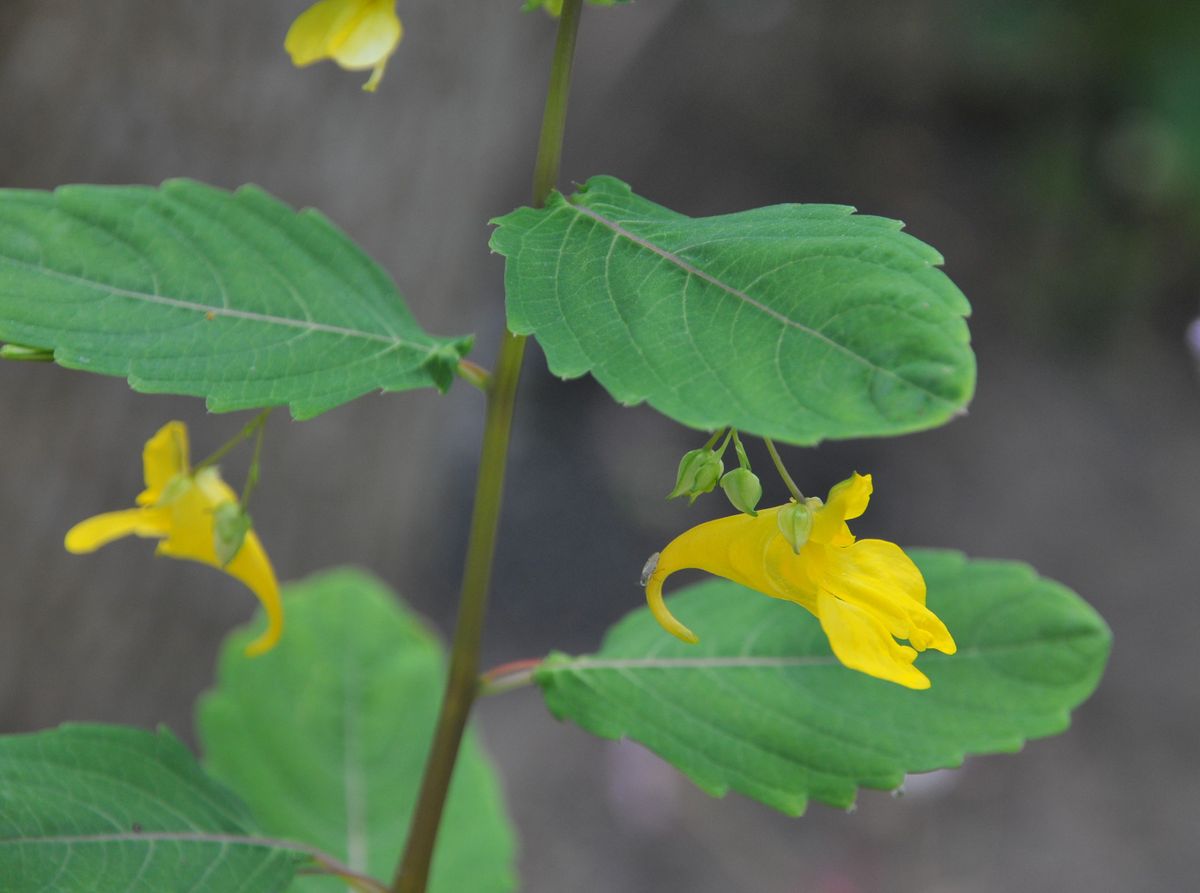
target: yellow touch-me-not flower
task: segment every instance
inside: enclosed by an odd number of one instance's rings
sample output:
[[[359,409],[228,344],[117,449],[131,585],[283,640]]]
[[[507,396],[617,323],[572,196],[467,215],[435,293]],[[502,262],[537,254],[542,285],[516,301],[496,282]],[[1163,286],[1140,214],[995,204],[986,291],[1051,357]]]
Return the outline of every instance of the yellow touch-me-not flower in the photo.
[[[913,665],[919,652],[931,648],[953,655],[957,645],[941,620],[925,606],[926,586],[919,569],[895,543],[875,539],[857,540],[845,522],[864,513],[872,491],[871,475],[855,475],[831,488],[827,501],[808,500],[812,515],[808,538],[797,550],[782,533],[777,515],[788,505],[759,510],[756,517],[740,514],[704,523],[680,535],[661,551],[656,564],[647,565],[646,596],[653,615],[665,629],[686,642],[697,643],[698,637],[671,614],[663,601],[662,586],[667,577],[679,570],[692,567],[718,575],[772,597],[795,602],[817,616],[836,657],[849,668],[914,689],[929,688],[929,679]]]
[[[261,602],[268,620],[267,630],[247,647],[246,654],[252,657],[273,648],[282,632],[283,614],[278,584],[271,564],[255,532],[248,530],[240,547],[225,566],[217,557],[216,511],[222,506],[237,502],[238,496],[221,478],[215,466],[193,471],[190,465],[187,427],[182,422],[172,421],[161,428],[146,444],[143,451],[145,489],[136,497],[137,508],[96,515],[74,526],[66,535],[65,546],[69,552],[79,554],[91,552],[110,542],[129,535],[159,539],[156,554],[201,562],[219,568],[248,586]]]
[[[321,0],[304,12],[294,21],[285,38],[285,47],[296,67],[303,67],[329,58],[346,70],[371,70],[372,74],[362,89],[373,93],[383,76],[388,60],[399,44],[403,34],[402,24],[395,11],[395,0]]]

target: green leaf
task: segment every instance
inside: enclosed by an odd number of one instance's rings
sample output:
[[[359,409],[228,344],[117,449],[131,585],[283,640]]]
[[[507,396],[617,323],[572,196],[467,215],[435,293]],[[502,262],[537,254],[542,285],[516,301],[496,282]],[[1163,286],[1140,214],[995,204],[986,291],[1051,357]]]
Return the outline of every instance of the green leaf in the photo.
[[[929,605],[945,621],[958,643],[958,655],[924,652],[917,664],[933,681],[930,690],[914,691],[846,669],[833,657],[817,620],[802,608],[723,581],[691,586],[671,599],[672,611],[700,634],[700,645],[690,647],[666,634],[643,607],[612,628],[599,653],[582,657],[551,654],[536,676],[552,713],[604,738],[633,737],[676,766],[704,790],[719,797],[731,788],[787,813],[801,814],[810,798],[845,808],[854,802],[857,787],[896,789],[907,774],[960,765],[965,755],[1019,750],[1024,740],[1060,733],[1069,725],[1069,712],[1094,690],[1106,662],[1111,636],[1102,619],[1075,594],[1018,563],[968,560],[953,552],[911,551],[927,580]]]
[[[280,645],[260,658],[246,658],[243,651],[252,634],[246,630],[232,635],[221,653],[217,688],[201,701],[198,722],[208,768],[246,799],[259,823],[271,833],[303,841],[333,855],[357,871],[387,880],[395,868],[408,827],[439,705],[444,673],[442,650],[430,633],[376,579],[354,570],[339,570],[287,587],[283,595],[287,622]],[[512,869],[514,844],[494,774],[473,735],[467,737],[457,765],[433,863],[430,893],[502,893],[515,887]],[[295,882],[294,893],[345,890],[333,879],[309,878]]]
[[[546,353],[551,371],[567,379],[589,372],[622,404],[647,403],[684,424],[707,430],[725,426],[798,444],[813,444],[823,439],[897,434],[937,426],[962,411],[974,391],[975,366],[965,319],[970,307],[958,288],[936,267],[943,260],[935,250],[902,232],[900,222],[853,214],[853,208],[829,205],[780,205],[716,217],[692,219],[634,195],[625,183],[610,177],[594,177],[570,199],[554,193],[544,210],[521,208],[497,220],[491,247],[507,258],[506,281],[509,327],[518,334],[534,334]]]
[[[286,889],[300,857],[294,849],[252,837],[253,825],[244,805],[224,787],[205,775],[186,748],[166,729],[153,733],[115,726],[69,725],[51,731],[0,738],[0,875],[5,893],[168,893],[203,890],[207,893],[270,893]]]
[[[287,404],[296,418],[308,418],[376,389],[396,391],[428,386],[447,388],[471,340],[435,338],[420,330],[388,276],[325,217],[311,209],[298,213],[252,185],[231,193],[190,181],[166,181],[161,188],[70,186],[52,192],[0,189],[0,340],[54,351],[56,361],[69,368],[125,377],[136,391],[204,396],[211,411],[224,411]]]

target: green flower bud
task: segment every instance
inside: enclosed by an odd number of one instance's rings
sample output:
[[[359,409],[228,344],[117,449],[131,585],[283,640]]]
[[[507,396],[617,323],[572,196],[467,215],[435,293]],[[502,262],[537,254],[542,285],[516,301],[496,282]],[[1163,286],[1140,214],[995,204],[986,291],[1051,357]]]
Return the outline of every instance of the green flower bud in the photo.
[[[792,547],[794,552],[798,555],[809,538],[813,522],[813,508],[807,503],[798,503],[794,501],[781,508],[777,515],[777,524],[782,534]]]
[[[751,516],[757,516],[756,506],[762,496],[762,486],[757,476],[747,468],[737,468],[724,475],[720,481],[721,486],[732,505],[740,511]]]
[[[251,517],[245,512],[237,501],[227,501],[214,508],[214,544],[217,560],[222,568],[226,567],[238,554],[252,525]]]
[[[675,487],[668,495],[668,499],[689,495],[689,505],[700,495],[712,491],[719,481],[724,470],[723,462],[717,453],[707,448],[700,448],[689,452],[684,455],[679,465]]]

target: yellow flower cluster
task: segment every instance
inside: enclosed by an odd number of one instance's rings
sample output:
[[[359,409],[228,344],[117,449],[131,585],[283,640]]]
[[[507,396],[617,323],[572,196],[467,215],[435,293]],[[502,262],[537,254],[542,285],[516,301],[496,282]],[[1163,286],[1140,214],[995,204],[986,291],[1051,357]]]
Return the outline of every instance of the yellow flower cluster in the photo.
[[[916,690],[930,687],[929,679],[912,665],[919,652],[931,648],[953,655],[956,643],[941,620],[925,606],[926,586],[919,569],[895,543],[874,539],[857,540],[845,522],[864,513],[873,489],[870,475],[855,475],[831,488],[827,501],[810,500],[813,509],[811,531],[798,552],[782,533],[777,516],[785,506],[759,510],[756,517],[740,514],[707,522],[683,533],[662,550],[645,581],[648,604],[657,621],[668,631],[686,642],[697,643],[697,637],[671,614],[663,601],[662,584],[672,573],[687,568],[700,569],[728,579],[772,597],[795,602],[817,616],[836,656],[845,666]]]
[[[222,565],[217,556],[216,512],[221,506],[237,503],[237,496],[221,478],[216,467],[204,468],[194,473],[190,466],[187,428],[182,422],[172,421],[160,429],[145,445],[143,456],[145,488],[136,498],[137,508],[101,514],[75,525],[65,536],[66,550],[77,554],[91,552],[116,539],[131,535],[158,539],[157,554],[201,562],[225,571],[248,586],[261,602],[269,622],[266,631],[249,645],[245,652],[252,657],[273,648],[282,632],[283,615],[279,589],[273,569],[257,535],[250,529],[229,563]]]

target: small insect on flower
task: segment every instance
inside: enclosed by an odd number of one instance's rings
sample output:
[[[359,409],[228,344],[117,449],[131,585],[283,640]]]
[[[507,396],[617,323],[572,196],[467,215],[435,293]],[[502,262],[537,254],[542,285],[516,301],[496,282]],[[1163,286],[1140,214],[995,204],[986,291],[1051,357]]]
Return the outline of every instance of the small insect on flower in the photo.
[[[189,459],[189,444],[186,425],[175,420],[162,427],[146,444],[143,453],[145,488],[136,498],[137,508],[101,514],[78,523],[65,536],[65,549],[76,554],[88,553],[127,535],[159,539],[156,554],[201,562],[225,571],[249,587],[261,603],[268,621],[267,629],[245,649],[252,657],[273,648],[282,632],[283,615],[279,589],[273,569],[260,541],[247,522],[239,543],[219,555],[218,517],[227,514],[226,506],[238,507],[237,496],[221,478],[215,466],[193,471]]]
[[[646,587],[650,579],[657,567],[661,552],[654,552],[647,560],[644,565],[641,575],[639,586]]]
[[[383,76],[389,58],[395,51],[403,35],[403,28],[395,10],[395,0],[321,0],[298,17],[292,25],[285,39],[285,47],[296,67],[302,67],[330,58],[345,70],[371,70],[372,74],[362,89],[368,92],[374,92]]]
[[[743,513],[702,524],[678,536],[647,564],[644,582],[649,609],[662,627],[685,642],[697,643],[697,636],[673,616],[664,603],[662,585],[671,574],[686,567],[704,570],[778,599],[795,602],[817,616],[836,657],[849,668],[914,689],[929,688],[929,679],[913,665],[920,651],[932,648],[951,655],[957,650],[953,638],[940,619],[925,606],[926,588],[920,570],[896,544],[877,539],[857,540],[845,522],[864,513],[872,490],[871,477],[856,474],[832,488],[826,501],[807,499],[800,519],[794,503],[758,511],[756,518]],[[788,514],[781,525],[780,512]]]

